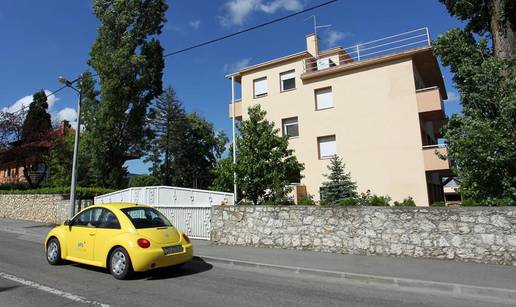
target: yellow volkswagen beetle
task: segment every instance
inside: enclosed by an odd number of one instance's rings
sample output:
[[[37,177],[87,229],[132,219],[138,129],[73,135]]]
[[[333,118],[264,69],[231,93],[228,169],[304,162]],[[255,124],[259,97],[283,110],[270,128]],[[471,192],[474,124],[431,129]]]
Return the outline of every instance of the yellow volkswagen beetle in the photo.
[[[95,205],[83,210],[62,225],[56,227],[49,232],[45,241],[45,249],[47,261],[54,266],[64,260],[107,268],[116,279],[126,279],[134,272],[141,272],[156,268],[172,266],[179,266],[191,260],[193,255],[193,246],[188,236],[175,228],[166,217],[157,210],[149,206],[119,203]]]

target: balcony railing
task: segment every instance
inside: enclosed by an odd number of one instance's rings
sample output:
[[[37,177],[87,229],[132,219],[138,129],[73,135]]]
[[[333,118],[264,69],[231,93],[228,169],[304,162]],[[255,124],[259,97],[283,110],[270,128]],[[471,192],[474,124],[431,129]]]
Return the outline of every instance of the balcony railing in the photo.
[[[374,58],[388,55],[420,47],[429,47],[431,43],[428,27],[418,29],[386,37],[363,43],[361,43],[341,49],[345,52],[338,55],[319,58],[313,58],[305,60],[304,71],[306,73],[328,69],[332,67],[351,64]]]

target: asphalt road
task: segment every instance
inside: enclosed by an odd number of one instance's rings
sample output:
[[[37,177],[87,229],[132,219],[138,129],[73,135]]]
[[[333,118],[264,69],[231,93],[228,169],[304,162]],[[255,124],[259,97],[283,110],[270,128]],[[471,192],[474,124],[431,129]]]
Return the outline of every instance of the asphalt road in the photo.
[[[117,281],[105,270],[74,264],[55,266],[48,265],[44,257],[42,245],[25,239],[19,234],[0,232],[0,306],[82,306],[86,305],[139,306],[384,306],[510,306],[487,301],[479,301],[472,298],[445,296],[440,294],[405,292],[363,284],[326,280],[321,278],[294,276],[287,273],[262,271],[219,265],[214,266],[198,258],[179,270],[163,270],[138,275],[131,281]]]

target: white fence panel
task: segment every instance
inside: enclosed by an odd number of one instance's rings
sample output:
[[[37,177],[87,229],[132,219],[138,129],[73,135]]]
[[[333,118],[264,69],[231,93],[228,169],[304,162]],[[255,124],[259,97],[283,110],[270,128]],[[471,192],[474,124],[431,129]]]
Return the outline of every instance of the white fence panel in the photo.
[[[163,207],[157,206],[156,208],[160,210],[173,224],[174,226],[182,231],[190,237],[196,239],[203,239],[210,240],[211,222],[211,208],[207,207]]]
[[[176,227],[191,237],[199,239],[210,239],[211,219],[211,206],[224,204],[227,205],[233,205],[234,199],[231,193],[164,186],[158,186],[154,187],[144,187],[130,188],[95,197],[94,204],[101,204],[119,202],[150,205],[157,208],[167,216]]]

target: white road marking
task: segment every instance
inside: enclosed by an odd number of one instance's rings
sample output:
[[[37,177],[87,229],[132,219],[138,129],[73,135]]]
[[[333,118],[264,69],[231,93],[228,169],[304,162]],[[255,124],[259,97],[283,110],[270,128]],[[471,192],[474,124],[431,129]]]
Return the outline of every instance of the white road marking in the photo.
[[[71,293],[50,287],[31,281],[12,275],[0,271],[0,277],[15,282],[25,285],[32,288],[52,294],[58,296],[80,303],[93,305],[96,306],[109,307],[109,305],[100,303],[95,301],[91,301],[81,296],[75,295]]]

